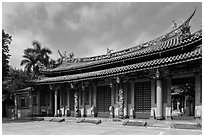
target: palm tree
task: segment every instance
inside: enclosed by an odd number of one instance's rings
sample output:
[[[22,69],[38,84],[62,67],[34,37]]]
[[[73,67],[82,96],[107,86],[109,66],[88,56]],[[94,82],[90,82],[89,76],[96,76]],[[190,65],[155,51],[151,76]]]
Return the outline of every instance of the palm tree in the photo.
[[[25,65],[25,70],[28,74],[29,73],[33,72],[34,74],[38,74],[38,68],[39,70],[38,66],[39,56],[37,56],[33,53],[30,53],[26,50],[24,50],[24,56],[23,54],[24,59],[22,60],[20,65],[22,66]]]
[[[28,48],[24,50],[24,56],[23,54],[24,59],[22,60],[20,66],[25,65],[25,70],[29,73],[33,72],[34,74],[38,75],[39,73],[39,64],[43,64],[46,67],[48,67],[50,62],[49,61],[49,55],[47,55],[52,53],[52,51],[50,49],[46,48],[42,48],[40,43],[37,41],[33,41],[32,44],[34,48]]]
[[[26,52],[30,53],[34,53],[37,57],[38,56],[40,62],[47,67],[49,64],[49,55],[47,54],[52,54],[52,51],[48,48],[44,48],[46,47],[42,48],[40,43],[37,41],[33,41],[32,44],[34,48],[28,48],[27,47]]]

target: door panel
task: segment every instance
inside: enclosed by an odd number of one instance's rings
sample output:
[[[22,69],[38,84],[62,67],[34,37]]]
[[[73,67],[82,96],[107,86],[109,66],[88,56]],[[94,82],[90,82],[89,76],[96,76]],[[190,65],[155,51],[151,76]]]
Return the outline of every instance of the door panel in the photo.
[[[139,83],[135,83],[135,112],[136,118],[148,118],[150,117],[151,105],[151,82],[141,82]]]
[[[111,91],[109,86],[99,86],[101,87],[97,87],[97,106],[98,116],[101,117],[109,117],[109,108],[111,104]]]

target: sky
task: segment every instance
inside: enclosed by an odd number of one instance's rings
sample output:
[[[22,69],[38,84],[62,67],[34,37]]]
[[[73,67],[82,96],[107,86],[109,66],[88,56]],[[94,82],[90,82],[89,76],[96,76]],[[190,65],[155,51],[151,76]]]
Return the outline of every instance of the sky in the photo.
[[[188,3],[180,2],[165,3],[155,2],[148,2],[142,3],[136,2],[128,3],[130,2],[98,3],[89,2],[87,3],[76,2],[78,3],[64,2],[29,2],[25,3],[19,2],[2,2],[2,29],[3,29],[12,36],[12,43],[9,47],[11,56],[10,61],[10,65],[14,68],[23,68],[20,64],[24,49],[32,47],[32,41],[36,40],[40,42],[42,47],[46,47],[52,50],[51,58],[55,59],[59,58],[58,49],[62,53],[67,52],[67,54],[73,52],[76,57],[85,57],[106,54],[107,48],[112,49],[114,52],[128,48],[141,44],[158,37],[172,30],[173,19],[176,23],[183,21],[189,17],[197,5],[197,10],[191,21],[191,31],[194,32],[201,29],[202,19],[202,2],[192,2]]]

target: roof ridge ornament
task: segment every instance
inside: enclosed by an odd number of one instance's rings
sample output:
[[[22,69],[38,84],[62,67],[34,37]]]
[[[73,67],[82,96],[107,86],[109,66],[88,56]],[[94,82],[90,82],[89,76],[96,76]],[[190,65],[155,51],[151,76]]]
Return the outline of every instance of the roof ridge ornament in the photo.
[[[107,48],[107,54],[106,52],[107,57],[110,57],[111,56],[111,52],[114,50],[112,49]]]
[[[180,36],[180,40],[182,41],[190,37],[191,33],[190,28],[191,27],[189,23],[190,23],[190,21],[194,15],[196,11],[197,7],[197,5],[194,11],[191,15],[181,26],[180,28],[179,26],[180,33],[181,31],[179,38]]]

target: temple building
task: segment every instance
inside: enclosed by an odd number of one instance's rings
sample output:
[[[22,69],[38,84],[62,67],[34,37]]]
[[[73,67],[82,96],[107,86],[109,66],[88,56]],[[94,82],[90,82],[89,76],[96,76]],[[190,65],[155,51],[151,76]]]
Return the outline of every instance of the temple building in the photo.
[[[121,51],[113,52],[107,48],[107,54],[92,57],[78,58],[62,57],[61,63],[56,68],[42,68],[39,72],[43,75],[38,79],[30,81],[31,88],[24,97],[24,101],[21,94],[15,98],[22,103],[16,103],[18,108],[22,107],[26,107],[26,97],[29,98],[27,107],[29,110],[28,116],[54,116],[77,117],[95,117],[118,118],[133,118],[137,119],[146,118],[151,118],[160,120],[165,119],[172,119],[178,117],[190,117],[202,119],[202,33],[202,29],[192,33],[190,30],[190,21],[195,13],[196,9],[183,23],[175,27],[169,32],[155,39],[144,43]]]

